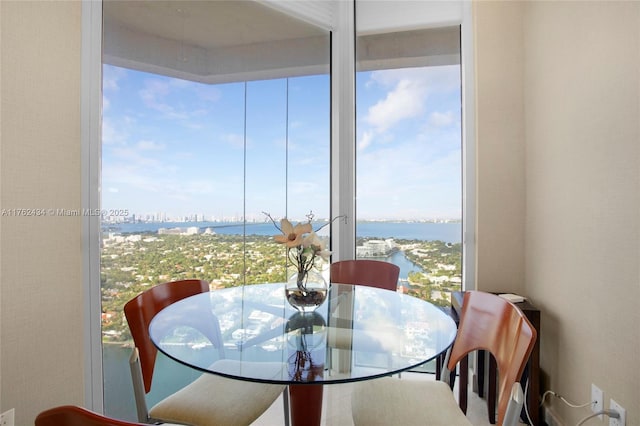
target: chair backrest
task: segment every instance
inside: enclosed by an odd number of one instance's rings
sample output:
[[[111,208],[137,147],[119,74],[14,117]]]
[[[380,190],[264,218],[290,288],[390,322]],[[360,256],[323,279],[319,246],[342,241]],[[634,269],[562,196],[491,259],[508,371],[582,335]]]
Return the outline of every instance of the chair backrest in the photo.
[[[142,423],[134,423],[110,418],[85,409],[80,407],[69,405],[52,408],[42,412],[35,419],[35,426],[138,426],[142,426]]]
[[[477,350],[488,350],[494,357],[497,364],[499,380],[498,413],[498,425],[503,425],[513,386],[520,378],[536,340],[537,334],[535,329],[521,311],[514,305],[503,298],[493,294],[476,291],[466,291],[464,297],[456,339],[451,350],[448,367],[452,372],[457,363],[468,353]]]
[[[202,280],[182,280],[159,284],[143,292],[125,304],[124,311],[135,345],[138,349],[146,394],[150,391],[157,351],[149,335],[149,325],[154,316],[164,308],[173,303],[193,295],[209,291],[209,283]]]
[[[331,282],[347,284],[363,285],[368,286],[387,289],[394,291],[397,289],[398,280],[400,269],[397,265],[388,262],[363,259],[349,260],[335,262],[331,264],[330,275]]]

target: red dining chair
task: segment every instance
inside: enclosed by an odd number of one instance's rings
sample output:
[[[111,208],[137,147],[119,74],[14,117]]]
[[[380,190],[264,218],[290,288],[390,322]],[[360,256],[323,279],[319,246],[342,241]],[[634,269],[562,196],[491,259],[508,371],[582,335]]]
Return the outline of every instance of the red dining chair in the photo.
[[[453,372],[457,363],[469,353],[478,350],[488,350],[496,359],[499,375],[498,426],[517,425],[523,401],[522,390],[519,381],[537,337],[536,330],[525,316],[515,305],[496,295],[477,291],[466,291],[464,298],[457,335],[448,357],[447,368]],[[355,426],[364,425],[370,426],[396,424],[471,425],[456,401],[449,385],[442,381],[419,381],[386,377],[381,379],[357,383],[352,394],[352,414]],[[444,374],[445,379],[450,374]]]
[[[78,406],[68,405],[51,408],[42,412],[35,418],[34,426],[142,426],[142,423],[136,423],[110,418]]]
[[[146,423],[157,421],[192,424],[200,426],[229,425],[249,425],[271,406],[278,396],[286,390],[286,386],[235,380],[208,373],[203,374],[193,382],[148,409],[145,395],[150,391],[157,351],[149,335],[149,326],[154,316],[165,307],[187,297],[209,291],[209,283],[201,280],[183,280],[159,284],[143,292],[125,304],[124,311],[133,339],[135,347],[130,358],[130,363],[138,421]],[[222,358],[224,353],[221,342],[220,331],[213,314],[206,318],[193,318],[193,326],[209,339],[214,346],[218,348]],[[285,404],[285,419],[288,419],[288,406]],[[229,359],[224,362],[235,362]]]
[[[386,289],[396,291],[400,269],[397,265],[388,262],[364,259],[358,259],[354,260],[345,260],[332,263],[330,269],[330,278],[331,282],[346,284],[362,285]]]

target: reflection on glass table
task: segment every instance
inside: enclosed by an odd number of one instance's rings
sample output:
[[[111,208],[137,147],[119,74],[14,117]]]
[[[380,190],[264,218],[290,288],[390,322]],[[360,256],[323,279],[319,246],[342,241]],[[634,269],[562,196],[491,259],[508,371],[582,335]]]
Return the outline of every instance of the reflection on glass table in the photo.
[[[340,284],[332,284],[326,301],[312,313],[299,313],[285,299],[284,284],[261,284],[218,290],[190,297],[172,304],[155,316],[150,327],[150,335],[159,350],[176,361],[202,371],[235,379],[269,383],[289,384],[291,403],[291,418],[294,425],[303,419],[308,425],[310,417],[316,425],[320,423],[322,400],[322,385],[373,379],[411,369],[436,357],[452,344],[457,329],[452,319],[437,307],[425,301],[396,292],[369,287]]]

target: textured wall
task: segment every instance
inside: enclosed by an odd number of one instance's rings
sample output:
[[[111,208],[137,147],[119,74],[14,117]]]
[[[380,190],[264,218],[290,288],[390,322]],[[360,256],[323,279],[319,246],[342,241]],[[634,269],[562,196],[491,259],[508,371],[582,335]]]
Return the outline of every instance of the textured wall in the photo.
[[[1,104],[0,206],[8,214],[1,216],[0,265],[1,282],[0,334],[1,410],[16,408],[16,425],[31,425],[37,412],[54,405],[83,402],[83,374],[81,217],[62,217],[48,212],[43,216],[11,216],[12,209],[79,209],[81,201],[80,183],[80,88],[81,2],[44,2],[2,1],[0,13],[1,49]]]
[[[527,199],[526,250],[526,289],[543,311],[542,366],[549,375],[549,386],[573,401],[589,401],[591,382],[604,390],[606,409],[611,397],[627,408],[627,425],[640,425],[640,372],[638,356],[640,349],[640,317],[637,305],[640,300],[640,149],[639,115],[640,65],[640,2],[533,2],[528,4],[524,22]],[[554,406],[567,424],[575,424],[590,412],[586,409],[569,409],[561,403]]]
[[[512,277],[525,278],[523,291],[542,312],[541,364],[546,378],[543,390],[551,388],[574,402],[589,402],[591,382],[604,389],[606,409],[611,397],[627,408],[627,425],[640,425],[640,373],[637,356],[640,350],[640,315],[636,305],[640,299],[640,104],[640,3],[634,2],[479,2],[475,4],[478,108],[478,287],[491,290],[502,287],[493,284]],[[574,424],[592,412],[588,408],[572,409],[557,401],[552,405],[563,424]],[[517,200],[511,211],[502,209],[509,198]],[[525,243],[521,248],[514,240],[515,234]],[[517,197],[518,193],[526,194],[524,200]]]
[[[479,2],[474,9],[476,77],[476,99],[477,165],[477,238],[477,288],[486,291],[525,293],[524,286],[524,233],[525,193],[523,87],[522,13],[524,9],[524,2]]]

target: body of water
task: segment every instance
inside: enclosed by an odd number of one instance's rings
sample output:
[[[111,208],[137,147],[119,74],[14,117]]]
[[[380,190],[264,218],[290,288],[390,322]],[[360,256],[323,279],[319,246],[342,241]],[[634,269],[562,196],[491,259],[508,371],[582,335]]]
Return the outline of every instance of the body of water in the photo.
[[[460,243],[462,238],[462,223],[404,222],[357,222],[356,227],[356,234],[358,238],[378,238],[383,239],[390,238],[429,241],[438,240],[449,243]],[[196,227],[203,231],[208,228],[218,234],[227,235],[273,235],[278,232],[272,223],[246,223],[248,224],[217,222],[141,222],[137,223],[103,224],[103,232],[134,233],[157,233],[159,229],[185,228]],[[319,228],[323,223],[319,223],[314,229]]]
[[[410,272],[423,272],[422,268],[416,265],[408,259],[406,257],[402,251],[397,251],[390,256],[386,258],[379,260],[384,260],[388,262],[396,265],[400,268],[399,279],[402,280],[406,280]],[[409,285],[406,283],[401,283],[403,284]]]

